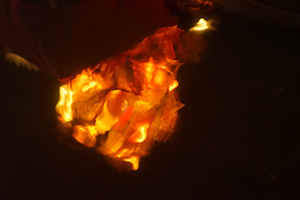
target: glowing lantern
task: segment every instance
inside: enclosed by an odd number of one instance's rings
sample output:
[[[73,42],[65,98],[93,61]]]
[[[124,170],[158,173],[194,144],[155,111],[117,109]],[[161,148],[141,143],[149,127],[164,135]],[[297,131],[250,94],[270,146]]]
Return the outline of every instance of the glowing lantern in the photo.
[[[179,100],[176,88],[179,84],[175,77],[179,67],[182,63],[176,59],[174,48],[178,47],[180,36],[185,31],[174,26],[159,29],[153,35],[146,38],[134,48],[117,56],[104,60],[96,66],[87,68],[66,84],[62,85],[60,91],[60,99],[56,107],[58,118],[61,123],[72,122],[73,130],[72,137],[87,147],[92,147],[96,149],[107,157],[109,162],[119,169],[125,165],[126,170],[138,170],[140,157],[148,154],[148,151],[155,141],[166,141],[174,130],[178,114],[177,111],[184,106]]]

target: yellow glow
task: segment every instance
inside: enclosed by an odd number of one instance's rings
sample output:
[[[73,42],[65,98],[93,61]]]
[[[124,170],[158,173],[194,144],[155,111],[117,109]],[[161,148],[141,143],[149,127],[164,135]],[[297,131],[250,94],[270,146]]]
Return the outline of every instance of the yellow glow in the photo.
[[[150,109],[152,107],[151,103],[140,100],[138,100],[134,102],[134,107],[135,111],[142,111]]]
[[[109,93],[109,97],[112,98],[117,98],[118,96],[121,92],[120,90],[113,90]]]
[[[85,85],[82,89],[83,92],[85,92],[92,88],[96,86],[98,84],[94,81],[91,81],[89,84]]]
[[[179,84],[177,80],[175,80],[170,84],[169,89],[169,91],[171,91],[178,87]]]
[[[148,83],[152,80],[154,70],[155,70],[153,63],[151,61],[154,59],[150,58],[148,63],[145,64],[145,73],[146,79]]]
[[[115,155],[119,158],[123,156],[124,154],[128,152],[128,149],[126,147],[125,149],[121,149],[123,150],[117,155]]]
[[[96,119],[96,124],[97,130],[100,134],[104,134],[105,132],[110,130],[115,123],[119,120],[119,117],[115,116],[114,116],[108,111],[107,106],[107,102],[105,102],[103,106],[103,108],[102,112]]]
[[[73,94],[73,93],[67,84],[60,86],[60,97],[59,101],[56,106],[56,111],[61,115],[58,119],[62,122],[69,122],[73,120],[72,112]]]
[[[137,156],[132,156],[126,159],[124,159],[124,161],[129,162],[132,164],[132,168],[133,170],[137,170],[139,167],[139,157]]]
[[[208,27],[208,23],[205,19],[201,18],[194,27],[191,28],[190,31],[202,31],[208,29],[209,25]]]
[[[75,139],[80,143],[88,147],[94,147],[96,144],[96,138],[92,135],[90,133],[85,127],[80,125],[76,125],[75,127],[74,125],[74,131],[72,135],[74,139]]]
[[[90,134],[92,135],[96,135],[95,136],[98,134],[97,127],[98,126],[94,126],[86,125],[87,129],[88,129]]]
[[[166,85],[167,77],[168,76],[166,72],[163,70],[156,70],[153,78],[153,83],[157,85],[164,86],[162,85]]]
[[[135,133],[131,135],[130,140],[131,141],[135,143],[142,143],[147,137],[147,130],[149,127],[150,126],[148,122],[141,124],[137,129]]]
[[[58,114],[58,119],[65,125],[73,128],[72,137],[86,147],[93,147],[103,154],[111,158],[113,165],[117,168],[132,165],[130,169],[138,170],[140,157],[147,155],[150,148],[157,141],[165,141],[173,131],[177,116],[177,110],[182,108],[175,89],[179,83],[175,80],[177,71],[181,64],[179,60],[175,60],[176,56],[176,50],[173,45],[179,43],[180,34],[185,31],[175,27],[167,27],[159,30],[153,36],[149,36],[133,49],[103,61],[94,67],[89,67],[85,69],[66,84],[62,85],[60,89],[60,99],[56,106],[56,110]],[[61,81],[65,83],[65,79]]]

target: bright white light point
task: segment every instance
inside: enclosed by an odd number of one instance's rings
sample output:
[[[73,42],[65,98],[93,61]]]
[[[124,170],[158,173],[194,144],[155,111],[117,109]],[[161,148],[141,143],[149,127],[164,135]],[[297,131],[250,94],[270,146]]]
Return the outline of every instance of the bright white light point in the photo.
[[[205,19],[201,18],[194,27],[191,28],[190,31],[202,31],[208,29],[208,23]]]

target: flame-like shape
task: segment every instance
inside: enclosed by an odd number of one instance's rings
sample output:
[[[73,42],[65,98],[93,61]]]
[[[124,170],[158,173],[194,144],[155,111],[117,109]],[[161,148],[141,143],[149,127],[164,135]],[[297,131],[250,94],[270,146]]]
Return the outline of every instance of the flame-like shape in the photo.
[[[190,31],[201,31],[205,30],[209,28],[209,24],[208,21],[207,21],[203,18],[201,18],[196,24],[196,25],[191,28]]]
[[[176,74],[179,67],[182,63],[175,59],[175,54],[174,47],[178,44],[180,34],[185,31],[176,27],[161,28],[153,35],[146,38],[133,49],[119,55],[103,61],[96,66],[88,68],[60,88],[60,99],[56,107],[58,118],[62,123],[72,123],[73,129],[72,136],[80,143],[86,146],[95,148],[104,155],[108,156],[111,163],[119,169],[126,163],[130,163],[129,169],[127,165],[126,169],[134,170],[138,169],[140,157],[148,154],[148,151],[155,141],[166,141],[174,129],[177,118],[177,111],[183,106],[178,99],[178,95],[175,89],[178,85],[176,78]]]
[[[109,162],[117,168],[121,170],[138,170],[140,157],[147,155],[149,150],[155,141],[166,141],[174,130],[179,110],[183,105],[178,98],[178,94],[176,90],[179,84],[176,78],[177,72],[182,63],[178,60],[176,60],[175,49],[184,55],[186,49],[192,49],[179,43],[181,34],[185,34],[183,30],[175,26],[158,29],[153,35],[146,38],[134,48],[121,54],[103,61],[94,67],[90,67],[84,70],[73,79],[60,87],[60,99],[56,107],[58,118],[61,123],[71,124],[73,128],[72,136],[80,143],[87,147],[92,147],[96,149],[107,157]],[[205,20],[201,19],[197,25],[189,31],[197,31],[206,29],[208,26]],[[187,35],[182,37],[186,39]]]

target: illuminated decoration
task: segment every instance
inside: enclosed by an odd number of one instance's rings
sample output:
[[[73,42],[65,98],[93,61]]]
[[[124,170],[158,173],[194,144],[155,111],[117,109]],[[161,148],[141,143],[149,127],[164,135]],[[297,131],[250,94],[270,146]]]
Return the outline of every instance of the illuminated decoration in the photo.
[[[190,29],[190,31],[201,31],[205,30],[209,28],[208,21],[206,21],[206,20],[202,18],[200,19],[199,20],[195,26]]]
[[[149,150],[156,141],[166,141],[174,130],[177,120],[178,110],[184,106],[179,100],[176,88],[180,85],[176,79],[176,75],[179,68],[183,63],[176,59],[175,49],[179,46],[180,36],[186,32],[176,26],[158,29],[154,35],[147,37],[134,48],[128,51],[100,62],[97,66],[84,69],[82,72],[65,84],[60,87],[60,98],[57,104],[56,109],[59,121],[67,126],[72,126],[72,137],[82,144],[87,147],[94,148],[99,152],[106,156],[107,160],[115,167],[121,170],[137,170],[139,167],[139,161],[141,157],[148,154]]]

